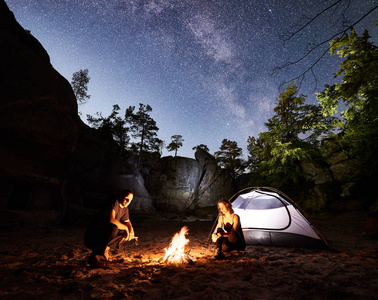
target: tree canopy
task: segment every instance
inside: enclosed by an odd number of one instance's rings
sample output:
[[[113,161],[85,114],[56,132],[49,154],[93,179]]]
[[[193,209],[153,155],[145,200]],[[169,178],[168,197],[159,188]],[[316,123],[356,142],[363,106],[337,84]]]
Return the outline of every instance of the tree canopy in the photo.
[[[101,113],[96,112],[96,117],[88,114],[87,119],[88,123],[94,127],[110,133],[115,141],[120,145],[121,151],[121,155],[128,145],[130,138],[128,134],[129,129],[126,125],[126,121],[119,116],[120,107],[116,104],[117,105],[113,105],[113,109],[111,113],[108,117],[103,117]]]
[[[306,104],[306,98],[303,94],[298,95],[298,89],[296,85],[291,85],[281,90],[277,104],[274,109],[275,115],[265,123],[269,131],[260,133],[258,138],[249,137],[248,141],[249,161],[251,170],[259,170],[262,176],[268,178],[272,184],[279,187],[287,180],[294,182],[299,181],[299,175],[297,171],[298,162],[305,159],[309,159],[317,153],[313,150],[318,147],[321,137],[328,134],[336,123],[336,118],[323,116],[320,105]]]
[[[88,100],[90,99],[90,95],[88,95],[88,85],[90,78],[88,75],[89,73],[88,69],[83,69],[85,70],[80,70],[77,72],[73,73],[71,83],[72,88],[76,98],[79,104],[83,104]]]
[[[113,107],[112,113],[107,117],[103,117],[100,113],[96,113],[96,116],[87,115],[87,119],[89,124],[97,128],[110,132],[115,140],[118,142],[123,150],[127,148],[138,153],[138,163],[140,163],[140,158],[143,151],[150,152],[159,152],[161,146],[163,142],[156,137],[159,129],[156,125],[156,123],[149,114],[152,110],[151,106],[142,104],[140,104],[138,112],[135,112],[135,106],[130,106],[126,109],[124,119],[119,116],[120,107],[116,103]],[[129,146],[131,136],[139,141],[133,142]],[[131,125],[128,128],[127,125]]]
[[[198,145],[192,148],[192,150],[202,150],[206,152],[209,152],[209,147],[208,149],[207,145],[201,144],[199,145]]]
[[[326,86],[325,90],[317,95],[325,115],[335,115],[342,101],[345,107],[341,113],[345,120],[343,127],[344,133],[342,137],[343,141],[350,147],[350,154],[358,158],[364,171],[368,174],[377,173],[378,161],[376,154],[378,150],[378,48],[369,41],[370,37],[366,30],[362,36],[358,36],[353,28],[350,33],[343,37],[336,39],[331,42],[331,54],[336,54],[344,59],[341,64],[339,71],[334,75],[337,77],[342,77],[341,83],[335,84],[331,86]]]
[[[219,149],[221,150],[214,153],[214,154],[217,161],[220,166],[230,172],[231,177],[235,180],[237,176],[243,173],[246,166],[245,161],[241,158],[242,154],[242,149],[238,147],[237,142],[228,140],[229,139],[223,139],[222,144]]]
[[[183,142],[184,140],[181,135],[174,135],[172,136],[171,137],[171,143],[167,146],[167,150],[170,151],[175,151],[175,156],[177,156],[177,152],[179,148],[183,146]]]
[[[125,119],[128,124],[130,124],[130,130],[132,137],[140,141],[133,143],[138,150],[138,165],[140,164],[141,156],[143,151],[149,152],[154,151],[158,152],[161,141],[157,137],[157,131],[159,130],[154,119],[150,115],[152,108],[149,104],[145,105],[140,102],[138,111],[134,112],[136,106],[130,106],[126,110],[125,115]]]

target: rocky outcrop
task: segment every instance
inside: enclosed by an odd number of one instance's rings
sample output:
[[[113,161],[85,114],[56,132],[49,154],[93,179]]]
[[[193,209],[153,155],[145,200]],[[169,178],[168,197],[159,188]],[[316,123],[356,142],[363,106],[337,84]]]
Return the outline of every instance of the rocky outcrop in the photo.
[[[85,214],[98,207],[110,197],[125,188],[133,188],[135,195],[131,209],[140,210],[153,210],[152,201],[144,187],[143,179],[132,163],[121,161],[118,145],[108,133],[87,127],[79,118],[76,99],[69,82],[52,67],[48,54],[37,40],[19,25],[3,0],[0,0],[0,155],[0,215],[20,215],[16,212],[45,211],[46,218],[53,219],[63,212],[79,219]],[[4,225],[0,220],[0,227]]]
[[[158,210],[175,211],[183,211],[190,208],[197,195],[197,188],[199,183],[201,172],[200,165],[196,160],[188,158],[168,156],[161,158],[157,165],[151,169],[150,173],[146,182],[146,187],[154,201],[155,206]]]
[[[110,200],[118,195],[125,188],[131,189],[134,193],[134,198],[130,206],[130,210],[153,210],[152,200],[144,186],[144,181],[137,169],[132,159],[128,161],[121,159],[119,146],[113,139],[110,133],[104,131],[91,128],[83,124],[78,144],[78,148],[75,157],[74,168],[65,187],[64,195],[66,200],[68,213],[84,214],[89,209],[98,209],[106,201]]]
[[[196,204],[198,208],[205,207],[214,206],[218,200],[224,198],[228,199],[234,192],[234,188],[232,180],[228,172],[222,169],[218,166],[216,161],[214,157],[208,153],[200,149],[196,151],[195,156],[196,160],[200,163],[202,174],[201,179],[199,184],[198,193]]]
[[[361,179],[360,175],[361,173],[355,159],[350,159],[341,146],[335,140],[327,139],[322,142],[321,153],[324,163],[320,165],[314,162],[304,161],[301,164],[301,168],[306,180],[310,186],[312,185],[303,201],[302,207],[306,210],[311,211],[319,211],[330,206],[332,202],[344,202],[354,195],[353,194],[352,190]]]
[[[150,173],[146,182],[146,187],[154,201],[155,206],[158,210],[175,211],[197,210],[201,208],[214,207],[220,198],[229,198],[233,193],[232,181],[229,174],[217,166],[215,159],[209,154],[199,149],[195,155],[196,159],[180,157],[163,157],[155,167],[151,169]]]
[[[0,88],[1,92],[0,105],[0,190],[1,208],[16,209],[53,209],[60,205],[59,199],[60,189],[72,166],[73,156],[76,150],[80,129],[80,120],[77,113],[77,105],[75,97],[69,83],[51,66],[48,54],[37,40],[20,26],[4,2],[0,0]]]

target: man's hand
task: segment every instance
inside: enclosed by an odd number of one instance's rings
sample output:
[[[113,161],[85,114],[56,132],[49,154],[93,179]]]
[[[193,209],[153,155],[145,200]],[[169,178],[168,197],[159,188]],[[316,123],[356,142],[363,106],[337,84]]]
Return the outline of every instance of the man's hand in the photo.
[[[129,238],[128,239],[129,241],[135,238],[135,236],[134,231],[131,231],[128,236]]]
[[[214,234],[213,232],[212,237],[212,241],[215,243],[216,242],[218,238],[218,234]]]

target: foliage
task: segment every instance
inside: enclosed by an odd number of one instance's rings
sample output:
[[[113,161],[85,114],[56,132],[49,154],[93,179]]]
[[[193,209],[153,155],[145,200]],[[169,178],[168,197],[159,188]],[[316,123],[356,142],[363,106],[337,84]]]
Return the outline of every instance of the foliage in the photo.
[[[341,113],[345,119],[343,140],[350,146],[350,150],[349,154],[358,158],[362,168],[368,175],[377,173],[378,161],[376,153],[378,153],[378,49],[369,40],[370,36],[366,30],[362,36],[358,36],[353,28],[350,33],[341,38],[333,40],[330,47],[332,56],[335,53],[343,59],[339,70],[334,77],[342,77],[341,83],[330,86],[326,86],[325,90],[317,95],[325,115],[332,115],[336,113],[341,100],[344,104],[345,108]]]
[[[238,147],[237,142],[228,140],[223,138],[222,144],[219,149],[221,150],[214,153],[216,159],[219,165],[223,168],[229,171],[234,181],[237,176],[241,175],[244,171],[246,167],[245,161],[241,158],[242,154],[242,149]]]
[[[184,140],[181,135],[174,135],[172,136],[171,137],[172,141],[171,142],[167,147],[167,150],[170,151],[175,151],[175,156],[177,156],[177,152],[179,148],[183,146],[183,143],[182,143]]]
[[[87,68],[83,70],[79,70],[78,72],[73,73],[71,83],[72,88],[76,98],[79,104],[81,104],[85,103],[85,101],[90,99],[90,95],[88,95],[88,85],[90,78],[88,75],[89,72]]]
[[[113,105],[113,109],[111,114],[107,117],[103,117],[100,113],[96,113],[96,117],[87,114],[87,119],[88,123],[94,127],[110,133],[115,141],[120,145],[123,152],[128,145],[130,138],[128,135],[128,129],[125,125],[126,121],[119,116],[120,107],[116,104],[117,105]]]
[[[323,116],[319,105],[305,104],[306,98],[303,94],[297,96],[298,90],[295,85],[290,85],[280,93],[278,103],[274,109],[275,115],[265,123],[271,136],[274,137],[274,141],[285,143],[291,142],[292,147],[298,147],[306,145],[310,145],[314,147],[318,146],[320,141],[320,137],[328,133],[331,128],[335,125],[336,120],[337,119]]]
[[[119,115],[120,108],[117,104],[113,106],[112,113],[107,117],[103,117],[100,113],[96,113],[96,116],[87,115],[87,120],[90,125],[94,127],[110,133],[113,137],[120,145],[122,150],[128,149],[139,154],[139,162],[143,151],[149,152],[154,151],[158,152],[163,142],[156,137],[159,128],[156,126],[156,122],[150,117],[149,113],[153,109],[148,105],[140,104],[139,110],[134,114],[135,106],[130,106],[125,112],[125,117],[121,118]],[[133,138],[140,139],[139,142],[133,143],[129,146],[130,140],[129,131]],[[130,123],[130,127],[125,126]]]
[[[151,106],[140,103],[138,111],[134,113],[135,106],[130,106],[126,110],[125,115],[125,119],[128,124],[130,124],[130,129],[132,137],[140,141],[132,144],[138,149],[139,156],[138,165],[140,164],[141,156],[143,151],[149,152],[154,151],[158,152],[162,141],[157,138],[157,132],[159,129],[156,125],[156,121],[149,115],[152,110]]]
[[[201,144],[199,145],[198,145],[192,148],[192,150],[202,150],[206,152],[209,152],[209,147],[208,149],[207,145]]]
[[[330,117],[323,117],[320,106],[305,103],[306,99],[305,95],[298,95],[298,89],[294,84],[284,88],[280,94],[277,105],[274,109],[275,115],[265,123],[269,131],[260,133],[258,138],[249,137],[248,141],[249,161],[251,170],[259,172],[263,177],[268,178],[271,184],[278,187],[288,183],[298,183],[301,179],[298,169],[300,160],[310,159],[314,154],[319,145],[321,137],[327,135],[336,123],[336,118]]]

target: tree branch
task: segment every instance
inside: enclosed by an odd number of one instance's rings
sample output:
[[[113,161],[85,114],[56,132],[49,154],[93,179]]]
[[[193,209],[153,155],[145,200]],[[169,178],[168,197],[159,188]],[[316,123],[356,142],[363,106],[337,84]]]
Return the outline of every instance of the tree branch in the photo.
[[[275,74],[281,71],[299,63],[307,58],[311,54],[316,50],[325,44],[328,43],[336,38],[341,38],[345,36],[349,30],[359,23],[371,13],[378,8],[378,4],[373,7],[366,13],[360,18],[350,25],[333,35],[329,38],[317,44],[309,49],[306,53],[296,60],[287,62],[282,65],[277,67],[273,69],[272,74]],[[284,81],[280,86],[280,88],[286,84],[300,79],[299,86],[300,87],[307,73],[311,72],[316,82],[317,82],[317,79],[313,69],[326,54],[329,51],[330,47],[328,46],[310,67],[309,67],[299,75],[287,81]],[[336,2],[322,11],[322,12],[318,14],[303,26],[290,36],[287,40],[291,38],[296,34],[303,30],[321,14],[343,0],[339,0]]]
[[[297,34],[303,30],[307,27],[313,22],[320,16],[333,7],[339,4],[345,0],[338,0],[333,4],[324,9],[315,16],[310,19],[309,21],[294,32],[292,33],[287,37],[283,39],[284,43],[285,43],[288,41]]]

